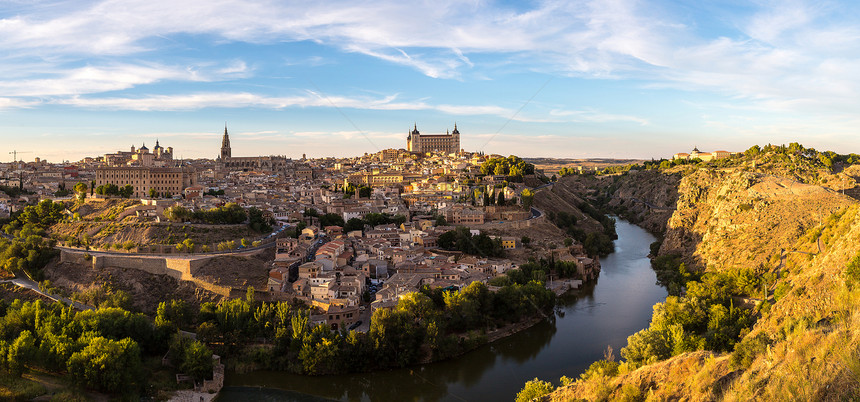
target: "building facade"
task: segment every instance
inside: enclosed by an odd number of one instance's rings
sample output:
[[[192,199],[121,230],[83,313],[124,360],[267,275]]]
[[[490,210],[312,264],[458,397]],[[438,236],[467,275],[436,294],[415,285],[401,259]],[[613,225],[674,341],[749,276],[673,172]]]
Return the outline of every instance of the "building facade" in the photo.
[[[96,186],[108,184],[114,184],[120,187],[131,185],[134,189],[133,197],[148,197],[151,188],[159,195],[164,196],[181,195],[186,188],[199,184],[199,176],[195,169],[188,167],[158,167],[136,166],[105,166],[96,169]]]
[[[106,166],[166,166],[171,164],[173,160],[173,148],[160,146],[158,139],[154,148],[151,153],[144,143],[139,149],[132,145],[130,151],[120,151],[110,154],[105,154],[103,159]]]
[[[702,161],[709,162],[713,160],[724,159],[728,158],[734,155],[741,154],[738,152],[730,152],[722,150],[718,150],[713,152],[700,152],[696,146],[690,153],[677,153],[673,155],[673,159],[682,159],[684,160],[701,159]]]
[[[454,130],[450,133],[446,131],[446,134],[432,134],[434,135],[421,134],[417,129],[417,123],[413,130],[408,133],[407,142],[407,151],[415,153],[440,152],[449,154],[460,152],[460,134],[456,125],[454,125]]]
[[[225,124],[220,153],[216,161],[222,171],[231,172],[237,171],[246,172],[253,171],[271,173],[286,170],[290,160],[283,156],[234,157],[232,155],[230,141],[228,131]]]

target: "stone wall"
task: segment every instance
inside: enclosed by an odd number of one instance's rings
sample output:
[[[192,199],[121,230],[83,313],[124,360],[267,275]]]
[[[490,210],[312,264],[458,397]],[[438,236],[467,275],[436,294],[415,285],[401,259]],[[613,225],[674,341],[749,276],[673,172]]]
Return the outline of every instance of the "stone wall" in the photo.
[[[164,275],[169,276],[179,281],[190,281],[199,287],[220,295],[228,297],[237,292],[232,288],[215,284],[194,276],[197,271],[214,257],[183,258],[161,257],[152,257],[132,255],[92,255],[88,258],[86,253],[61,250],[60,261],[83,265],[92,264],[92,269],[100,269],[106,267],[128,268],[143,271],[155,275]]]
[[[491,222],[485,223],[481,225],[475,225],[469,227],[475,229],[498,229],[502,230],[511,229],[521,229],[530,227],[534,224],[546,219],[546,215],[542,214],[540,217],[532,219],[520,220],[513,221]]]

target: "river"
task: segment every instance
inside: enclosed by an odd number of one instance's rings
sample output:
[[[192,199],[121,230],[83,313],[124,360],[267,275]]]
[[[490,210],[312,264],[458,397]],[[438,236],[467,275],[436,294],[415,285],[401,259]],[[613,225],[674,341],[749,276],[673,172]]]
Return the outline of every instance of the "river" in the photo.
[[[596,283],[560,297],[555,322],[544,321],[524,331],[481,347],[454,360],[389,371],[346,375],[310,377],[278,372],[228,373],[225,386],[216,401],[282,401],[353,400],[396,401],[400,400],[457,401],[512,400],[525,382],[536,377],[558,384],[560,376],[577,377],[594,361],[601,359],[607,346],[611,344],[617,358],[629,335],[648,326],[653,305],[665,299],[667,292],[656,284],[656,277],[647,258],[649,245],[656,239],[644,230],[625,221],[618,219],[615,251],[601,260],[602,271]]]

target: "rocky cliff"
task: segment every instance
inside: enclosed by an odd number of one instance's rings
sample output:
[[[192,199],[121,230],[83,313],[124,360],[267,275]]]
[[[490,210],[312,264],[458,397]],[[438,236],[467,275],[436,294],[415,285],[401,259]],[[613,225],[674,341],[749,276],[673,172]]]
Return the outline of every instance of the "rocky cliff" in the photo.
[[[732,353],[720,353],[706,351],[688,352],[638,368],[621,365],[618,374],[594,373],[552,393],[544,400],[645,400],[857,400],[860,396],[860,224],[860,204],[854,199],[841,194],[828,185],[842,181],[837,175],[820,174],[816,185],[797,182],[796,177],[738,168],[688,170],[678,182],[675,209],[667,220],[661,255],[676,253],[687,263],[709,272],[725,272],[736,268],[750,269],[773,278],[767,285],[766,295],[757,299],[738,300],[738,307],[744,303],[756,305],[757,321],[748,332],[743,332]],[[628,175],[614,180],[612,191],[616,200],[652,197],[664,190],[643,187],[644,179]],[[665,183],[670,179],[656,179],[655,183]]]
[[[737,170],[708,170],[702,169],[686,176],[680,181],[676,209],[669,219],[660,254],[679,254],[686,263],[701,269],[723,270],[733,268],[771,268],[782,254],[782,250],[789,250],[795,241],[836,211],[851,204],[854,200],[828,188],[800,183],[790,179]]]

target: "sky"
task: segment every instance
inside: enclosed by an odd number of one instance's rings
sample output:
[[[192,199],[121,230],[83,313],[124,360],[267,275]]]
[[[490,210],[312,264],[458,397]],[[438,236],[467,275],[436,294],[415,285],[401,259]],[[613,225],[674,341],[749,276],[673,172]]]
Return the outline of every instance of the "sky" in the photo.
[[[805,146],[842,153],[860,152],[860,6],[852,0],[840,1],[669,1],[604,0],[590,1],[368,1],[136,0],[80,1],[0,0],[0,161],[12,161],[11,151],[19,150],[18,159],[74,160],[141,146],[173,146],[177,158],[216,158],[226,123],[234,156],[281,155],[292,157],[356,156],[389,148],[405,148],[407,132],[416,125],[423,134],[441,134],[457,125],[464,150],[527,157],[584,158],[588,157],[659,158],[692,149],[742,151],[755,144],[799,142]]]

